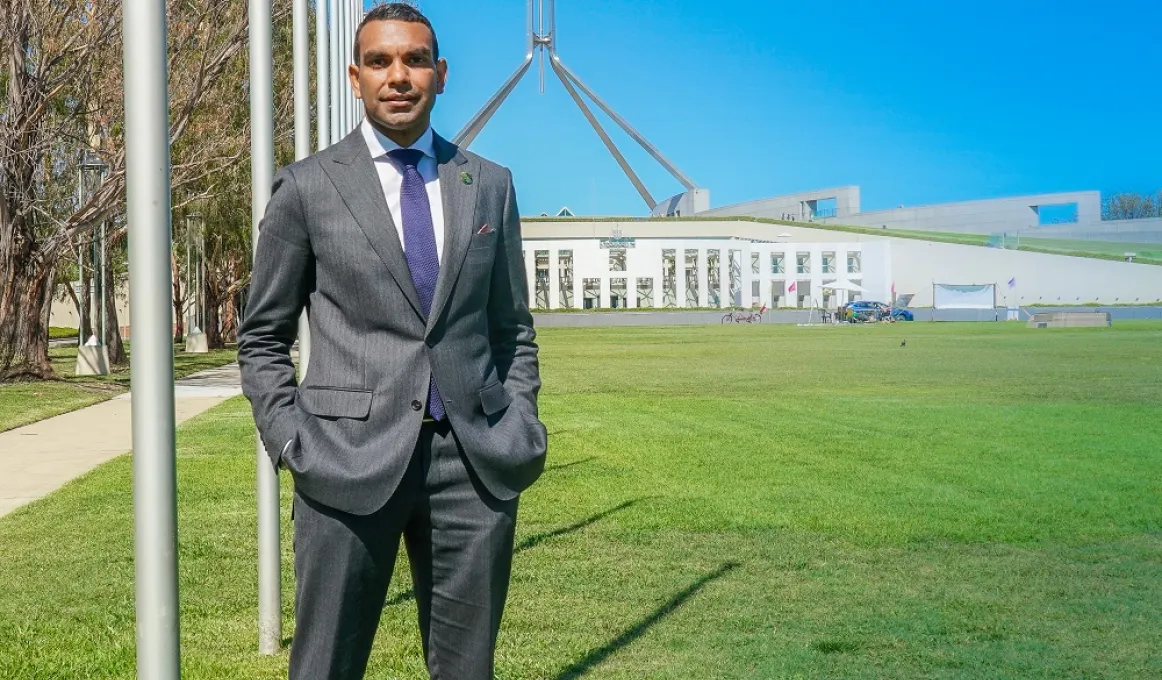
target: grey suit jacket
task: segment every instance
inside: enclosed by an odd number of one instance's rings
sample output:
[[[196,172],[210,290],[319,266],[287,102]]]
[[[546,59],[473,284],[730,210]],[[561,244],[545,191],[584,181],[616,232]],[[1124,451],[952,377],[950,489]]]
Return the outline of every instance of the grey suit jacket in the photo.
[[[357,130],[335,146],[278,171],[260,232],[251,287],[238,339],[243,388],[271,461],[291,471],[298,491],[337,510],[369,515],[387,502],[406,470],[418,439],[431,375],[435,377],[449,420],[477,476],[494,497],[512,499],[542,474],[548,435],[538,417],[539,367],[533,320],[528,308],[518,208],[510,171],[435,137],[445,223],[444,251],[430,315],[426,320],[365,140]],[[309,310],[311,337],[309,372],[300,386],[289,353],[303,306]]]

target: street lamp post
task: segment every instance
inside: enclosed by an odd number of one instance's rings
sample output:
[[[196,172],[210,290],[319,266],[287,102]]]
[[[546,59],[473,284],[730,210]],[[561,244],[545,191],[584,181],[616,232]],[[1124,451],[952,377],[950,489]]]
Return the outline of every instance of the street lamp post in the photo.
[[[77,375],[104,375],[109,373],[108,352],[105,341],[107,321],[106,300],[106,251],[105,224],[103,220],[89,241],[90,276],[89,295],[80,295],[82,321],[88,307],[94,331],[90,346],[84,341],[83,330],[79,329],[79,336],[81,340],[76,368]],[[99,155],[87,149],[82,155],[78,175],[78,210],[90,201],[95,190],[103,180],[108,168]],[[78,258],[79,276],[83,291],[85,276],[83,250],[83,245]]]
[[[203,292],[204,288],[204,219],[202,213],[195,211],[187,214],[186,219],[187,245],[187,325],[185,337],[185,352],[190,353],[205,353],[209,352],[205,329],[206,321],[205,317]]]

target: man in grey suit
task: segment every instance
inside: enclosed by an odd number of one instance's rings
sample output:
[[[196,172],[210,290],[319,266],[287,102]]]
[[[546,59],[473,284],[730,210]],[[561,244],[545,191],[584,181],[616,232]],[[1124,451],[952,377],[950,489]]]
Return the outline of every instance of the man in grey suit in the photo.
[[[373,9],[360,26],[349,80],[367,111],[362,125],[337,145],[279,171],[261,229],[252,284],[238,345],[244,388],[272,463],[288,469],[294,480],[296,625],[289,666],[292,680],[355,679],[364,674],[402,536],[409,555],[426,662],[432,679],[467,680],[492,678],[494,651],[509,582],[518,497],[543,471],[548,435],[538,416],[538,349],[528,306],[519,217],[511,173],[440,138],[430,128],[430,114],[448,74],[430,22],[413,7],[396,2]],[[309,309],[311,336],[310,370],[299,386],[289,354],[302,308]]]

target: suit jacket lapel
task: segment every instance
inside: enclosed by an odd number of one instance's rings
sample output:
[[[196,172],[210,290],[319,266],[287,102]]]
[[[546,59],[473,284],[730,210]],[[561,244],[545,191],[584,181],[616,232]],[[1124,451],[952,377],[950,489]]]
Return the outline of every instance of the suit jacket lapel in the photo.
[[[358,128],[337,144],[329,162],[321,164],[375,251],[385,264],[389,272],[417,314],[423,319],[423,313],[406,258],[371,157],[361,133]]]
[[[435,139],[440,187],[444,216],[444,250],[427,326],[428,333],[434,327],[441,315],[460,272],[471,241],[475,224],[475,208],[479,182],[479,163],[468,159],[456,146],[437,135]]]

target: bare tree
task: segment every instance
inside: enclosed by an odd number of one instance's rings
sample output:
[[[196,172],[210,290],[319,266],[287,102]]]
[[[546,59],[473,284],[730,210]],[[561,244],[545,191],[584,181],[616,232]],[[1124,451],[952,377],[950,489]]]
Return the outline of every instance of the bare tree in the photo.
[[[47,326],[56,272],[74,244],[101,222],[123,213],[125,192],[124,125],[122,105],[120,0],[6,0],[0,25],[0,231],[0,380],[52,376],[47,350]],[[178,208],[198,196],[184,190],[195,185],[206,191],[206,180],[221,168],[236,164],[245,157],[247,129],[231,128],[232,134],[197,134],[219,114],[222,102],[245,96],[242,83],[222,77],[239,60],[247,37],[246,3],[240,0],[169,0],[171,142],[173,149],[172,179]],[[88,148],[97,152],[109,167],[109,174],[83,206],[77,204],[73,189],[82,152]],[[118,243],[125,235],[123,224],[109,235],[109,243]]]
[[[1127,192],[1112,194],[1104,199],[1102,209],[1102,220],[1111,220],[1136,219],[1162,217],[1162,190],[1151,194],[1146,194]]]

